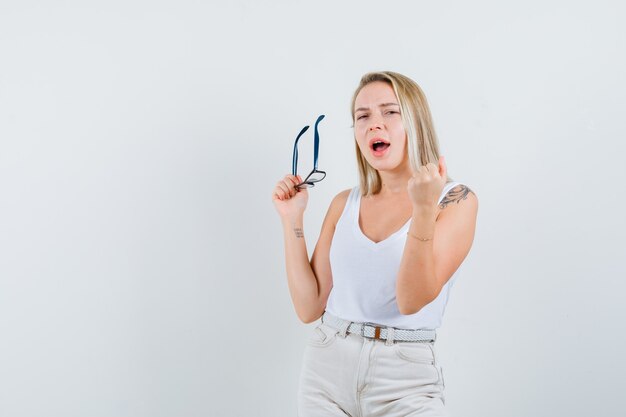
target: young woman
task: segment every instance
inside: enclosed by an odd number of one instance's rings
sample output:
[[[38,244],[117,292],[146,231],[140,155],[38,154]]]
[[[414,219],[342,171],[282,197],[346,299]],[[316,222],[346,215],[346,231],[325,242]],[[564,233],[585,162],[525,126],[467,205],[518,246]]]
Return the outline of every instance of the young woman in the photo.
[[[321,319],[305,349],[298,399],[299,417],[318,416],[445,416],[444,377],[435,350],[436,329],[440,326],[450,290],[455,280],[454,274],[470,250],[475,230],[478,200],[468,186],[449,179],[444,158],[439,155],[438,144],[426,98],[417,84],[405,76],[390,71],[364,75],[353,96],[351,109],[361,186],[340,192],[330,204],[313,256],[309,259],[303,233],[303,216],[308,200],[308,190],[298,187],[303,178],[288,175],[277,183],[272,198],[283,224],[288,285],[297,316],[306,324]]]

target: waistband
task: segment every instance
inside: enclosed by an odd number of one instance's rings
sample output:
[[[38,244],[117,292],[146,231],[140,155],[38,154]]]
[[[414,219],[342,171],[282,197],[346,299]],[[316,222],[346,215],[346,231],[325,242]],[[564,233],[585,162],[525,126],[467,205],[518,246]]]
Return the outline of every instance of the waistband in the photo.
[[[322,317],[322,323],[326,324],[340,331],[343,337],[347,333],[357,334],[363,337],[378,340],[385,340],[388,345],[395,341],[406,342],[435,342],[436,338],[436,330],[430,330],[418,329],[414,330],[408,329],[400,329],[373,323],[351,322],[337,317],[325,311]]]

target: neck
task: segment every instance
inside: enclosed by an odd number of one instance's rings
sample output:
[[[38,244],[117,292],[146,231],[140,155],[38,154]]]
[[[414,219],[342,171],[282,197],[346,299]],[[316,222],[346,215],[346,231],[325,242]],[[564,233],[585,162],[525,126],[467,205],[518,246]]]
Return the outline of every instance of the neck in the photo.
[[[392,171],[379,171],[382,183],[382,187],[380,193],[382,195],[396,196],[405,195],[408,193],[407,188],[408,181],[412,176],[411,170],[407,159],[407,163],[403,164]]]
[[[381,173],[382,187],[380,193],[382,195],[398,195],[407,193],[407,184],[411,176],[406,176],[384,175]]]

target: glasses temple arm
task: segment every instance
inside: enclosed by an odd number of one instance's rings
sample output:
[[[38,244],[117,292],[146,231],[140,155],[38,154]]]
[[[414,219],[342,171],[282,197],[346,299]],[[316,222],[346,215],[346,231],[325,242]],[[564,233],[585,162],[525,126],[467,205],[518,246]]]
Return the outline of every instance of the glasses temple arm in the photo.
[[[314,132],[314,170],[317,170],[318,162],[319,142],[319,138],[318,125],[321,120],[324,119],[325,115],[320,115],[316,121],[315,123]]]
[[[294,143],[294,147],[292,159],[292,175],[296,176],[297,170],[298,153],[297,148],[298,142],[301,136],[308,130],[309,126],[307,125],[301,130],[296,139]]]

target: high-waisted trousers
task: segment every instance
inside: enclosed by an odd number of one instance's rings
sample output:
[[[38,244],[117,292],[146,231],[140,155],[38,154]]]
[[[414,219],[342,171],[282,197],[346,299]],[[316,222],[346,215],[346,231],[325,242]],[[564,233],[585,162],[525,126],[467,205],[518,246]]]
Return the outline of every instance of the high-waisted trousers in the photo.
[[[443,370],[437,360],[434,342],[389,342],[367,338],[336,329],[325,323],[320,323],[313,331],[305,349],[298,393],[298,417],[333,417],[337,416],[364,417],[407,417],[411,416],[432,417],[448,416],[445,406]]]

